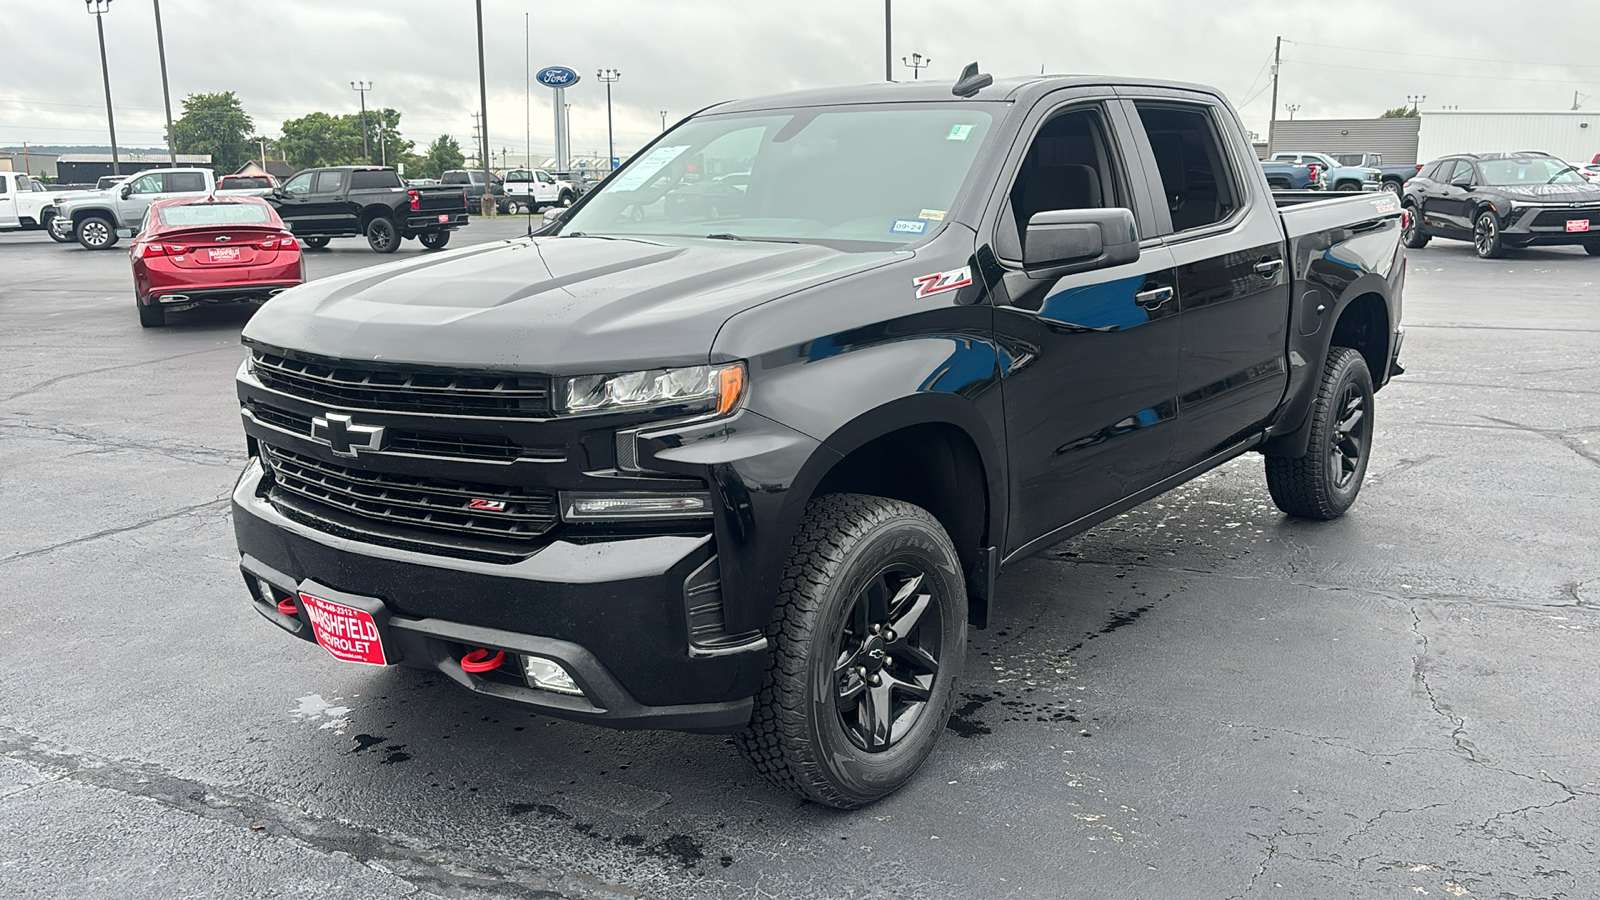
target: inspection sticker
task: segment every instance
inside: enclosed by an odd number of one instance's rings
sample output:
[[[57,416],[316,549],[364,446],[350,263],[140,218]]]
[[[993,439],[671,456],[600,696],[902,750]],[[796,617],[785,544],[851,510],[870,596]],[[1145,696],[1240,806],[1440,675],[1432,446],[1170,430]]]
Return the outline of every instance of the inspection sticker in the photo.
[[[920,219],[895,219],[891,228],[891,233],[912,234],[923,234],[928,223],[924,220]]]
[[[945,218],[946,210],[922,209],[917,218],[928,220],[941,221]]]
[[[956,141],[967,141],[974,127],[971,123],[962,125],[954,125],[947,136],[947,140]]]

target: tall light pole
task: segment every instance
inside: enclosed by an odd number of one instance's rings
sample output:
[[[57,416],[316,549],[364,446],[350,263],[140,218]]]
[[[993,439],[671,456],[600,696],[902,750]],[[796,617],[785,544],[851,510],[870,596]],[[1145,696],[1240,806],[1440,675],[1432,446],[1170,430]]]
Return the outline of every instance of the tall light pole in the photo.
[[[916,81],[921,68],[928,67],[931,63],[931,58],[925,58],[919,53],[913,52],[909,59],[905,57],[902,58],[903,65],[913,69],[913,80]]]
[[[158,42],[158,55],[161,71],[166,122],[167,143],[169,151],[169,160],[172,167],[177,168],[175,144],[168,78],[164,49],[164,41],[159,0],[153,0],[156,31]]]
[[[662,127],[661,129],[664,134],[666,127],[667,110],[661,110],[660,114],[662,122]],[[1574,108],[1578,108],[1575,105]]]
[[[365,102],[365,93],[373,87],[372,83],[364,81],[351,81],[351,89],[361,94],[361,113],[364,162],[370,164],[370,153],[368,141],[368,131]]]
[[[1426,95],[1407,95],[1407,103],[1411,105],[1413,114],[1417,114],[1421,102],[1426,101]]]
[[[885,0],[884,6],[885,36],[885,78],[887,82],[893,82],[892,55],[891,0]]]
[[[608,143],[608,170],[615,169],[615,161],[614,138],[612,112],[611,85],[621,79],[620,71],[607,68],[600,70],[597,76],[600,80],[606,83],[607,97]]]
[[[120,175],[119,153],[115,136],[114,119],[111,95],[109,84],[109,73],[106,54],[102,19],[102,15],[109,10],[111,0],[85,0],[87,11],[96,18],[97,30],[102,67],[111,149],[113,175]]]
[[[1296,104],[1290,103],[1283,106],[1289,114],[1290,121],[1293,121],[1294,115],[1302,105]]]
[[[489,132],[487,114],[487,97],[484,52],[482,0],[475,0],[480,88],[480,121],[482,132],[482,164],[484,176],[484,190],[481,207],[484,215],[492,215],[495,208],[495,202],[492,192],[491,164],[489,160]]]

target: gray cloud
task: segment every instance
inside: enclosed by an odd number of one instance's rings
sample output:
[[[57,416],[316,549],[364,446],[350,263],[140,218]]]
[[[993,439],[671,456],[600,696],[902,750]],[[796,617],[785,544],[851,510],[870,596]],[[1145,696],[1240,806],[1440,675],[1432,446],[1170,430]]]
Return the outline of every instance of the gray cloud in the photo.
[[[1593,55],[1592,0],[1552,0],[1527,8],[1492,0],[1466,0],[1438,5],[1349,0],[1339,2],[1127,0],[1115,3],[1060,0],[901,0],[894,5],[896,77],[910,76],[897,62],[915,49],[934,60],[921,76],[948,81],[971,59],[998,75],[1047,71],[1107,73],[1210,83],[1230,94],[1252,129],[1264,132],[1269,111],[1266,67],[1275,34],[1287,38],[1280,103],[1299,103],[1298,117],[1372,116],[1414,94],[1427,94],[1426,106],[1496,109],[1565,109],[1576,91],[1600,98],[1600,59]],[[531,13],[534,67],[560,63],[577,69],[585,80],[570,91],[575,152],[587,153],[606,144],[604,88],[593,76],[600,66],[623,71],[614,93],[618,152],[629,151],[658,132],[663,108],[672,120],[717,100],[816,86],[882,80],[883,5],[875,0],[590,0],[580,3],[485,0],[491,144],[520,152],[524,138],[524,13]],[[163,14],[175,104],[187,93],[235,90],[264,133],[275,134],[280,121],[314,110],[345,113],[358,107],[350,80],[374,81],[368,102],[401,110],[406,134],[420,145],[446,131],[467,143],[478,95],[473,5],[465,0],[164,0]],[[0,89],[0,143],[104,143],[104,113],[93,21],[76,0],[5,0],[0,15],[0,58],[6,61]],[[121,144],[159,144],[162,115],[151,0],[115,0],[105,22]],[[535,152],[553,147],[550,91],[533,86],[531,119]]]

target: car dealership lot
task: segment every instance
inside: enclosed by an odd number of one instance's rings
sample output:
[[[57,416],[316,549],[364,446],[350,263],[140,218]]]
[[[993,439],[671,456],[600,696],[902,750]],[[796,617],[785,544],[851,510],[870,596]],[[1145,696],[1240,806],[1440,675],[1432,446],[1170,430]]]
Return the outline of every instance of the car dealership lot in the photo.
[[[1032,560],[1002,580],[990,630],[975,633],[959,711],[921,776],[899,794],[854,814],[805,805],[765,785],[721,736],[615,732],[555,721],[468,696],[435,674],[348,666],[280,634],[250,609],[238,572],[226,498],[245,455],[232,384],[244,311],[228,308],[175,314],[166,330],[138,328],[125,253],[93,253],[20,234],[0,245],[0,755],[0,894],[28,896],[378,896],[1221,896],[1578,895],[1591,880],[1600,828],[1599,688],[1591,676],[1600,618],[1600,374],[1592,349],[1600,331],[1600,261],[1565,247],[1482,261],[1453,241],[1413,252],[1405,300],[1407,373],[1378,395],[1376,453],[1362,499],[1345,519],[1291,523],[1267,499],[1259,457],[1249,456]],[[354,239],[307,256],[311,279],[388,261]],[[522,222],[474,220],[452,247],[519,234]]]

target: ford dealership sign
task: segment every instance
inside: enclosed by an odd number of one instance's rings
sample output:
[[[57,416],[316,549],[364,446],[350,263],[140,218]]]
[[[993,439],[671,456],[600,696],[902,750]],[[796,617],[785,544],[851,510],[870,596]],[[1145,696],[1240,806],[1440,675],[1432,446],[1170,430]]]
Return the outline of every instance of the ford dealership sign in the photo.
[[[535,77],[540,84],[553,88],[563,88],[570,87],[579,82],[580,78],[577,72],[569,68],[561,66],[552,66],[540,70]]]

